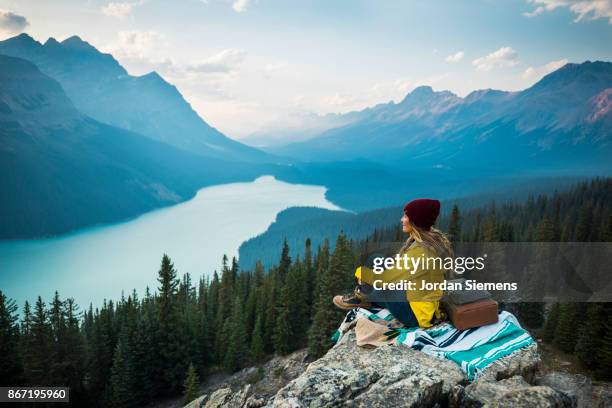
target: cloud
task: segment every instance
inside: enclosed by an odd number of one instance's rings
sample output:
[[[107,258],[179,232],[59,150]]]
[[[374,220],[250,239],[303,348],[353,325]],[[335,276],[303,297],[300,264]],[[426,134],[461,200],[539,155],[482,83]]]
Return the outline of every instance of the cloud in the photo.
[[[552,61],[542,66],[536,67],[529,67],[522,73],[521,77],[525,79],[534,79],[538,80],[547,74],[556,70],[568,63],[568,59],[562,59],[560,60]]]
[[[5,32],[9,34],[14,34],[19,33],[25,29],[29,24],[29,23],[25,17],[14,13],[13,12],[0,9],[0,31]]]
[[[528,3],[537,6],[532,11],[523,13],[526,17],[534,17],[548,11],[552,11],[558,8],[567,8],[576,15],[574,22],[601,19],[599,18],[608,19],[608,24],[612,24],[612,0],[526,0]]]
[[[512,67],[518,64],[518,53],[512,48],[508,46],[499,49],[483,57],[478,58],[472,61],[472,63],[478,71],[486,72],[499,67]]]
[[[113,2],[109,3],[101,9],[101,12],[106,15],[109,16],[122,19],[130,15],[135,8],[144,4],[146,0],[141,0],[134,2]]]
[[[323,98],[323,104],[333,109],[338,108],[342,110],[353,106],[357,102],[356,98],[350,96],[345,94],[335,93],[334,95]]]
[[[177,66],[172,60],[166,57],[167,53],[165,51],[168,45],[165,35],[155,31],[133,31],[122,31],[118,32],[116,41],[101,47],[101,51],[111,54],[121,62],[131,74],[138,75],[154,71],[166,74],[174,74],[177,70]]]
[[[249,4],[250,0],[237,0],[232,4],[232,8],[237,12],[245,12]]]
[[[239,49],[226,49],[214,55],[199,63],[188,66],[188,69],[195,72],[206,73],[228,73],[234,70],[244,59],[246,55],[246,51]]]
[[[445,61],[449,63],[456,63],[460,62],[463,58],[464,57],[464,53],[463,51],[459,51],[454,54],[452,54],[446,57]]]
[[[153,31],[140,31],[133,30],[129,31],[119,31],[117,42],[106,47],[104,51],[121,56],[125,56],[133,58],[143,58],[148,57],[151,52],[159,48],[160,43],[165,40],[165,36],[159,32]]]

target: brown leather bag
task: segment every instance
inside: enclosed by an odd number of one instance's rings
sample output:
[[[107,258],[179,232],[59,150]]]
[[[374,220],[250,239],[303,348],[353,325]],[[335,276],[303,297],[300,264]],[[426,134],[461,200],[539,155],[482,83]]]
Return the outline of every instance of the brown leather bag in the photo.
[[[473,302],[459,305],[449,302],[442,303],[453,325],[459,330],[463,330],[483,326],[489,324],[496,323],[498,320],[498,303],[492,299],[484,299]]]

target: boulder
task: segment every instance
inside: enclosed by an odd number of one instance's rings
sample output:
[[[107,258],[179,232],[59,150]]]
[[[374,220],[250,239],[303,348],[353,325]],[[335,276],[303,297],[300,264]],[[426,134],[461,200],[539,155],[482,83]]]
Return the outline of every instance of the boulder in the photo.
[[[260,367],[254,367],[246,368],[228,377],[205,386],[202,395],[184,407],[186,408],[246,407],[253,408],[265,406],[274,396],[276,392],[291,380],[302,374],[308,364],[306,360],[307,350],[299,350],[287,356],[277,356],[267,362]]]
[[[501,381],[477,381],[469,385],[462,389],[454,389],[450,406],[465,408],[496,407],[531,407],[570,408],[576,406],[576,400],[547,386],[532,386],[522,377],[517,375],[513,377],[500,380]]]
[[[594,406],[593,401],[593,386],[591,380],[584,375],[576,374],[572,374],[564,372],[552,372],[546,374],[537,380],[536,384],[539,385],[548,386],[564,394],[570,398],[576,401],[578,408],[585,408]]]
[[[436,359],[406,347],[390,346],[368,349],[356,346],[354,332],[348,332],[325,356],[310,364],[304,373],[279,391],[270,406],[279,407],[322,407],[347,405],[375,407],[416,406],[431,406],[445,399],[454,385],[464,380],[464,375],[457,365],[449,361]]]
[[[530,384],[534,383],[536,374],[539,370],[541,365],[541,359],[536,344],[532,344],[509,355],[496,361],[488,367],[479,377],[477,381],[497,381],[519,375],[525,379]]]
[[[245,406],[251,385],[247,385],[235,392],[230,388],[222,388],[217,390],[210,394],[206,394],[201,396],[184,407],[186,408],[220,408],[224,407],[229,408],[239,408]]]

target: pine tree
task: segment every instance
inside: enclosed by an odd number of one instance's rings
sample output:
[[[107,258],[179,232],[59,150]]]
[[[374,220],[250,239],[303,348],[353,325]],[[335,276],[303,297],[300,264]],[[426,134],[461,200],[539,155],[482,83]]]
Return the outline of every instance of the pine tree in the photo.
[[[458,242],[461,237],[461,220],[458,206],[455,204],[452,209],[449,225],[448,233],[453,243],[454,242]]]
[[[106,386],[110,377],[111,370],[113,362],[113,352],[116,346],[113,341],[112,328],[112,321],[106,299],[104,299],[102,309],[100,310],[96,309],[93,319],[93,326],[92,335],[88,345],[87,362],[87,371],[90,378],[88,386],[90,399],[94,401],[104,400],[107,401],[111,398],[111,391]]]
[[[289,298],[288,282],[281,291],[279,304],[276,310],[276,323],[274,329],[273,338],[274,348],[277,353],[281,355],[286,355],[290,350],[290,343],[293,334],[291,330],[291,321],[292,317],[289,311],[289,303],[293,300]]]
[[[318,247],[317,255],[313,266],[314,272],[314,282],[312,307],[311,312],[311,316],[314,316],[319,307],[320,294],[321,284],[323,277],[327,272],[329,265],[329,241],[325,239],[322,247]]]
[[[133,347],[131,341],[132,334],[128,325],[124,325],[116,347],[114,352],[110,383],[110,390],[112,405],[114,407],[120,408],[137,407],[138,402],[135,396],[135,375],[137,368],[133,359]]]
[[[318,308],[312,325],[309,332],[309,354],[315,357],[322,355],[331,345],[331,337],[342,318],[344,313],[333,306],[331,302],[334,295],[341,294],[348,290],[347,283],[353,275],[355,266],[352,251],[344,234],[340,234],[336,242],[336,247],[330,261],[328,270],[324,272],[320,275],[320,288]]]
[[[287,276],[291,265],[291,258],[289,255],[289,247],[286,239],[285,238],[283,245],[281,256],[278,269],[278,275],[280,279],[280,285],[283,286]]]
[[[22,384],[22,373],[23,369],[19,347],[20,341],[17,306],[14,300],[9,298],[0,290],[0,386],[14,386]]]
[[[264,333],[263,337],[264,341],[264,348],[267,353],[273,353],[274,351],[273,337],[276,324],[276,314],[278,299],[277,293],[278,275],[273,268],[268,274],[268,278],[264,285],[263,298],[264,306],[263,317]]]
[[[193,363],[190,363],[183,386],[184,388],[183,400],[183,404],[186,405],[198,397],[199,387],[199,378],[194,366]]]
[[[232,257],[232,264],[230,269],[232,280],[233,285],[236,285],[239,269],[238,261],[237,261],[236,257]]]
[[[245,329],[247,333],[252,333],[256,317],[257,305],[259,298],[260,294],[260,290],[257,283],[255,278],[249,278],[249,285],[248,294],[246,298],[245,311],[244,310],[245,325],[246,323]]]
[[[256,319],[253,331],[251,338],[251,344],[250,353],[252,358],[255,363],[258,363],[262,361],[264,357],[263,325],[263,320],[261,315],[258,315]]]
[[[219,295],[217,303],[217,313],[216,320],[217,324],[216,333],[223,333],[225,327],[227,330],[226,321],[232,314],[232,303],[234,299],[234,279],[232,270],[227,265],[227,257],[225,254],[223,257],[222,274],[219,289]],[[225,350],[227,346],[227,342],[223,338],[223,336],[216,336],[215,350],[219,356],[225,355]]]
[[[286,288],[288,299],[287,303],[290,329],[292,338],[290,351],[306,345],[307,331],[310,324],[310,310],[308,289],[309,283],[309,276],[305,265],[298,258],[295,263],[291,266],[286,284]]]
[[[181,349],[178,323],[180,319],[177,302],[177,289],[179,284],[174,267],[169,257],[164,253],[158,274],[159,290],[157,317],[158,322],[157,345],[159,352],[158,369],[162,383],[162,387],[171,392],[179,390],[182,384],[182,381],[185,370],[176,362],[181,362]]]
[[[66,325],[63,302],[61,300],[57,291],[55,291],[50,310],[49,317],[51,325],[53,341],[52,362],[52,366],[50,375],[59,383],[64,384],[67,380],[67,373],[64,372],[65,368],[65,364],[69,353],[65,348]]]
[[[197,342],[197,351],[196,356],[198,365],[205,366],[214,363],[214,354],[212,348],[212,336],[210,323],[205,312],[201,311],[198,315],[197,336],[196,334]]]
[[[315,297],[315,286],[316,274],[315,270],[313,266],[312,255],[312,244],[310,238],[307,238],[305,242],[304,263],[304,268],[306,277],[307,289],[306,299],[307,307],[308,322],[307,326],[309,326],[312,320],[311,317],[312,316],[311,311],[312,310]]]
[[[27,344],[27,349],[23,352],[28,354],[30,358],[26,360],[25,373],[29,385],[51,385],[55,383],[54,379],[50,376],[52,361],[52,347],[53,342],[51,325],[49,321],[48,312],[41,297],[38,295],[31,326],[31,335],[30,340]]]
[[[157,340],[158,330],[157,311],[156,299],[147,291],[140,305],[140,314],[136,323],[136,330],[134,338],[134,360],[138,362],[139,369],[135,375],[135,380],[136,386],[139,391],[139,395],[138,399],[142,405],[151,400],[156,393],[159,393],[159,382],[155,382],[155,376],[157,372],[158,345],[159,341]]]
[[[64,303],[65,329],[63,339],[64,359],[63,363],[65,384],[70,387],[70,399],[77,405],[86,401],[86,391],[83,382],[85,371],[85,348],[84,339],[79,326],[79,316],[78,307],[75,302],[74,298],[68,298]]]
[[[179,303],[178,307],[180,316],[178,324],[178,328],[179,346],[177,352],[177,361],[174,363],[183,370],[182,376],[184,376],[188,369],[189,362],[197,358],[201,351],[198,346],[198,341],[200,317],[200,312],[196,298],[195,289],[192,285],[190,275],[186,272],[179,287]]]
[[[229,330],[224,335],[228,345],[224,358],[224,366],[228,371],[233,372],[244,366],[248,350],[248,338],[245,331],[244,317],[242,307],[242,301],[240,296],[236,296],[233,305],[233,313],[230,320],[227,321]]]
[[[26,299],[24,306],[24,316],[21,322],[20,327],[20,332],[22,337],[24,338],[28,337],[31,333],[32,316],[29,302]]]
[[[217,319],[218,323],[222,325],[225,320],[231,316],[231,309],[234,296],[233,290],[234,282],[231,269],[224,267],[222,270],[222,272],[219,290],[218,307],[218,314]]]
[[[206,316],[210,332],[211,356],[210,354],[211,362],[220,362],[220,357],[217,351],[218,327],[221,326],[217,320],[217,316],[219,315],[218,308],[219,289],[220,285],[218,274],[214,271],[212,280],[210,282],[208,289]]]

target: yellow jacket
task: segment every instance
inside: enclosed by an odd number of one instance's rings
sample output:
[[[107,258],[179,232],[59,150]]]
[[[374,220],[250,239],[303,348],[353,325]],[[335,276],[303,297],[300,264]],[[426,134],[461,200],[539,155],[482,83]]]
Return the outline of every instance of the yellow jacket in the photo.
[[[381,274],[374,273],[372,269],[364,267],[357,268],[355,275],[361,282],[374,286],[374,281],[379,280],[385,283],[396,283],[404,281],[414,282],[414,289],[410,290],[406,290],[406,299],[411,309],[417,320],[420,327],[430,327],[432,318],[435,316],[440,319],[441,315],[439,301],[443,294],[442,289],[421,289],[422,282],[433,283],[440,283],[444,282],[445,270],[439,267],[439,263],[430,262],[428,267],[425,259],[436,257],[435,253],[419,243],[415,242],[408,248],[399,253],[403,265],[404,254],[408,258],[420,258],[423,260],[418,263],[418,267],[409,270],[395,266],[389,269],[385,269]],[[413,260],[408,259],[409,265],[414,265]]]

